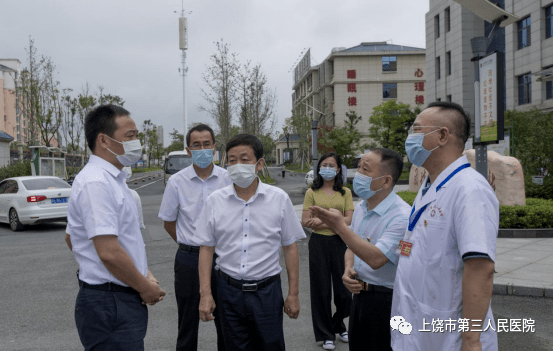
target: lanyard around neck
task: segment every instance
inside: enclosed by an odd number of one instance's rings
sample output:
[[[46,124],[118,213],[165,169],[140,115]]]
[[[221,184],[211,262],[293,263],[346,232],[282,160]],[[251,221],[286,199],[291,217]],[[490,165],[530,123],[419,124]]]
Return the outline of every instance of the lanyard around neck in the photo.
[[[412,232],[417,223],[420,218],[420,217],[428,205],[428,203],[425,205],[418,211],[413,219],[411,219],[415,210],[415,206],[414,204],[409,219],[409,223],[408,230]],[[462,165],[457,168],[442,181],[436,188],[436,192],[437,192],[455,175],[462,170],[466,168],[470,167],[470,163],[467,163]]]

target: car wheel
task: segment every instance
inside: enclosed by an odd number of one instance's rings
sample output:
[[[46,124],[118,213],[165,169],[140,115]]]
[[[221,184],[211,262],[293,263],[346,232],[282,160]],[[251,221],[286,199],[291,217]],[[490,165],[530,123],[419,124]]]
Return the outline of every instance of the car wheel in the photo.
[[[16,210],[12,208],[9,213],[9,218],[10,228],[14,231],[20,231],[24,228],[23,224],[19,221],[18,215]]]

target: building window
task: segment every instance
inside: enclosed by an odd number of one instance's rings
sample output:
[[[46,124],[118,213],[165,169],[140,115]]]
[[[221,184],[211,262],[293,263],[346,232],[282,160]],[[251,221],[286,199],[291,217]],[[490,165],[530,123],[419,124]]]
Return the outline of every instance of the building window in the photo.
[[[445,31],[446,33],[450,31],[451,27],[450,20],[450,7],[447,7],[444,12]]]
[[[347,86],[347,91],[350,92],[357,92],[356,87],[356,83],[348,83]]]
[[[551,81],[546,81],[546,99],[553,99],[553,81],[549,80]]]
[[[441,98],[437,98],[436,100],[437,102],[441,102]]]
[[[386,99],[393,99],[397,98],[397,83],[383,83],[383,98]]]
[[[528,17],[518,22],[518,49],[521,49],[527,47],[531,45],[531,18],[529,15]]]
[[[382,57],[382,70],[385,71],[397,71],[397,57],[395,56],[384,56],[386,57]]]
[[[447,103],[448,102],[452,102],[452,95],[447,95],[446,98]]]
[[[436,80],[439,80],[441,77],[440,71],[441,67],[441,62],[440,57],[437,57],[435,61],[435,70]]]
[[[435,38],[439,38],[440,36],[440,30],[439,15],[436,15],[434,18],[434,22]]]
[[[545,8],[546,33],[546,38],[548,38],[553,37],[553,15],[552,17],[553,11],[553,5],[551,5]]]
[[[329,61],[329,66],[330,76],[332,77],[334,74],[334,63],[333,61]]]
[[[528,73],[523,75],[518,76],[518,93],[519,105],[523,105],[526,104],[531,103],[531,75],[532,74]]]
[[[451,51],[448,51],[446,54],[446,73],[448,76],[451,75],[452,70],[451,61]]]
[[[347,70],[347,78],[350,79],[355,79],[356,77],[356,70]]]

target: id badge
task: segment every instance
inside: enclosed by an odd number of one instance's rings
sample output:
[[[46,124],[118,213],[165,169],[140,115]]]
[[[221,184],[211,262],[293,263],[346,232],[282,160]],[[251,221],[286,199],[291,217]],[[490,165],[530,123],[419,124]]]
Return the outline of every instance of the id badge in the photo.
[[[409,256],[413,245],[414,244],[403,240],[401,240],[398,246],[401,255],[405,256]]]

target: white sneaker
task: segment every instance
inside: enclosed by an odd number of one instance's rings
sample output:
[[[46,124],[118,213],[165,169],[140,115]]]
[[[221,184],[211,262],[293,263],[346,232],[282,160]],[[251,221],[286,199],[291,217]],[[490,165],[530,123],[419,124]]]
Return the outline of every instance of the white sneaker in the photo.
[[[333,350],[335,349],[335,345],[333,341],[329,340],[327,340],[323,343],[322,347],[323,349],[328,350]]]
[[[348,332],[345,332],[341,334],[340,333],[339,337],[342,342],[347,343],[349,342],[349,336]]]

